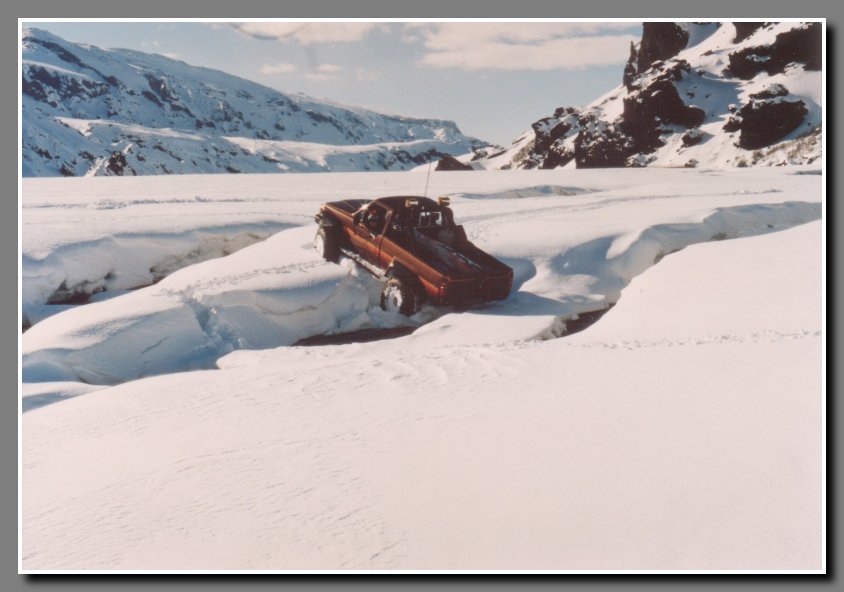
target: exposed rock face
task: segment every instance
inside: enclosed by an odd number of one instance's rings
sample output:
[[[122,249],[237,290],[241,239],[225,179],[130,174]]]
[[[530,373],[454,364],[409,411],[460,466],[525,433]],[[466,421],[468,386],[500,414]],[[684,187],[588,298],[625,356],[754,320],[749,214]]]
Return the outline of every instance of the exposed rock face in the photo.
[[[561,107],[556,109],[553,115],[539,120],[532,125],[532,129],[523,136],[526,141],[525,145],[515,158],[515,165],[519,168],[531,169],[536,168],[548,169],[566,165],[574,159],[574,152],[569,140],[581,130],[579,119],[580,111],[571,107]],[[487,158],[494,158],[501,153],[493,153]]]
[[[54,107],[58,106],[57,99],[67,99],[73,97],[91,100],[102,96],[110,90],[108,85],[91,80],[63,77],[39,66],[31,66],[29,70],[29,76],[22,81],[22,93]]]
[[[687,30],[676,23],[666,22],[644,22],[643,27],[643,33],[638,52],[637,73],[641,74],[651,67],[654,62],[662,61],[675,56],[681,50],[685,48],[689,40],[689,34]]]
[[[752,100],[740,110],[740,138],[739,145],[743,148],[752,150],[768,146],[780,140],[800,126],[808,112],[804,102],[800,100],[788,101],[777,98],[773,99]]]
[[[541,163],[540,168],[545,169],[551,169],[567,165],[570,162],[575,158],[575,153],[562,142],[557,142],[549,148],[548,154],[544,161]]]
[[[700,128],[694,128],[683,134],[682,138],[682,142],[684,147],[690,147],[698,144],[702,142],[704,138],[705,133],[700,130]]]
[[[760,91],[749,94],[750,100],[737,113],[729,118],[723,129],[729,132],[740,131],[739,146],[749,150],[763,148],[779,141],[798,128],[804,123],[808,110],[804,101],[786,99],[790,94],[789,90],[781,83],[773,83]]]
[[[550,149],[554,142],[565,135],[572,128],[572,122],[566,120],[569,118],[559,119],[559,115],[555,113],[555,117],[542,119],[531,125],[536,135],[535,148],[537,152],[544,152]]]
[[[734,25],[736,33],[733,39],[733,43],[738,43],[747,38],[767,23],[763,22],[735,22]]]
[[[438,161],[435,171],[458,171],[473,170],[473,168],[469,165],[462,163],[455,158],[449,155],[446,155]]]
[[[577,168],[636,166],[730,166],[783,164],[783,160],[795,163],[809,163],[819,158],[819,142],[802,141],[803,136],[819,134],[822,112],[820,101],[821,23],[752,23],[644,23],[641,43],[631,44],[619,87],[582,109],[558,108],[552,116],[540,119],[508,149],[480,159],[480,165],[491,168],[556,168],[573,162]],[[790,141],[794,144],[763,151],[767,158],[741,153]]]
[[[614,125],[604,126],[595,120],[590,118],[585,123],[583,130],[574,139],[574,154],[577,168],[591,168],[622,167],[626,166],[627,159],[635,153],[635,147],[631,138]]]
[[[650,152],[663,144],[659,137],[665,124],[675,124],[688,128],[699,126],[703,122],[705,114],[702,109],[687,105],[681,98],[673,83],[681,80],[691,69],[687,61],[681,60],[664,69],[640,90],[633,92],[623,100],[624,108],[621,128],[632,140],[635,152]]]
[[[106,163],[106,171],[110,174],[121,176],[125,174],[127,170],[134,175],[134,171],[129,167],[126,158],[124,154],[120,152],[113,152]]]
[[[749,95],[751,99],[768,99],[786,96],[790,94],[787,88],[781,84],[775,83],[760,91]]]
[[[638,50],[635,44],[631,41],[630,48],[630,53],[623,73],[622,82],[629,90],[631,85],[639,73],[638,64]]]
[[[536,138],[534,145],[534,154],[545,156],[535,159],[536,164],[539,168],[550,169],[568,164],[574,157],[573,151],[565,145],[564,141],[567,136],[578,124],[579,111],[570,107],[563,107],[556,110],[551,118],[542,119],[532,125]]]
[[[811,23],[777,35],[775,43],[745,48],[729,55],[729,70],[732,75],[745,80],[749,80],[762,72],[772,75],[784,72],[786,66],[792,63],[799,63],[804,64],[806,70],[820,70],[822,62],[822,29],[820,23]]]

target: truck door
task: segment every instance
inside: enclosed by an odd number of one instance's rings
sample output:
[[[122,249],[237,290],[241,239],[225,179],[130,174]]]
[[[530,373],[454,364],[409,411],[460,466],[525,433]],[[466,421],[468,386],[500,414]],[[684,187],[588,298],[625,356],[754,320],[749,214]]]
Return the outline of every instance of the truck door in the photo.
[[[368,261],[377,265],[380,248],[387,222],[388,212],[383,206],[373,203],[355,219],[350,236],[355,251]]]

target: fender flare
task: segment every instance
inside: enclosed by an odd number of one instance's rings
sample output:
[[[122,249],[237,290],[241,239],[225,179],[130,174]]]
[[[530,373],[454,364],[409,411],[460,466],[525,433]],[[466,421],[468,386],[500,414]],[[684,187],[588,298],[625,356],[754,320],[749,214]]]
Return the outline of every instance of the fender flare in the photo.
[[[403,280],[416,279],[416,276],[404,265],[399,261],[394,258],[386,269],[385,274],[386,277],[395,277],[403,279]]]
[[[322,212],[320,212],[315,215],[315,222],[321,227],[337,227],[341,226],[339,222],[335,218],[329,214]]]

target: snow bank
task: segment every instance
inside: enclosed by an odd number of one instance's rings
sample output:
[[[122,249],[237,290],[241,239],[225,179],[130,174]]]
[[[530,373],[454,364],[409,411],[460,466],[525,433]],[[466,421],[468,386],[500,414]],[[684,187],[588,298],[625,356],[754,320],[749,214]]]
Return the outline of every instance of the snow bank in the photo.
[[[664,345],[687,345],[733,341],[772,341],[818,337],[823,325],[819,303],[822,288],[817,278],[822,275],[821,238],[821,222],[814,222],[785,231],[783,240],[778,233],[766,237],[691,246],[682,252],[682,257],[671,255],[630,283],[619,302],[600,322],[586,332],[567,338],[566,343],[577,344],[601,343],[610,344],[642,343],[656,319],[634,315],[630,311],[647,307],[659,312],[678,307],[697,314],[674,314],[670,324],[662,325],[659,332]],[[754,253],[755,257],[736,258],[736,251]]]
[[[266,224],[251,226],[232,226],[221,228],[212,228],[171,235],[113,236],[59,248],[41,261],[24,256],[22,301],[24,326],[32,325],[62,310],[54,305],[84,302],[103,292],[113,293],[150,285],[178,269],[206,260],[222,256],[264,239],[274,232],[284,228],[285,224]]]
[[[313,223],[286,230],[231,255],[190,266],[149,287],[62,312],[35,325],[23,335],[23,369],[24,382],[80,381],[93,384],[113,384],[152,375],[214,367],[216,359],[237,349],[262,349],[291,345],[306,337],[365,329],[428,324],[417,331],[417,346],[424,348],[444,342],[455,344],[486,344],[558,337],[567,333],[567,321],[587,312],[602,310],[618,301],[626,284],[668,254],[695,243],[766,233],[820,218],[819,203],[788,200],[819,181],[816,176],[707,175],[705,192],[699,189],[701,173],[666,170],[663,175],[641,175],[634,171],[616,171],[595,177],[558,171],[549,178],[582,182],[518,186],[513,181],[526,179],[525,174],[479,173],[452,186],[454,208],[472,240],[515,268],[514,293],[504,302],[461,313],[427,307],[411,319],[387,314],[379,309],[380,283],[351,264],[340,266],[324,263],[312,250]],[[108,281],[77,280],[73,285],[118,287],[130,277],[148,278],[150,253],[165,262],[167,250],[151,236],[140,234],[134,243],[148,246],[137,255],[130,249],[103,249],[112,239],[76,245],[77,227],[73,225],[65,238],[54,236],[50,239],[62,246],[41,262],[24,258],[24,294],[30,294],[54,277],[101,277],[106,269],[120,268]],[[151,200],[161,213],[158,217],[132,216],[133,224],[157,230],[166,211],[185,212],[197,208],[194,223],[203,225],[217,206],[224,212],[230,203],[221,195],[203,200],[181,199]],[[257,197],[252,204],[271,204],[270,215],[277,219],[300,220],[296,215],[333,196],[323,188],[305,205],[288,197],[308,193],[307,186],[269,201]],[[134,194],[127,208],[148,207],[146,199]],[[241,214],[255,224],[268,213],[246,211]],[[103,209],[104,229],[115,222],[110,209]],[[375,183],[399,180],[396,176],[375,175]]]
[[[369,280],[350,268],[325,263],[312,248],[313,229],[303,228],[279,233],[259,244],[226,257],[204,262],[175,273],[156,285],[112,299],[63,312],[36,325],[24,334],[23,371],[24,382],[75,380],[95,384],[111,384],[150,375],[210,367],[219,356],[238,348],[258,349],[292,344],[304,337],[350,328],[363,324],[371,299]]]
[[[69,382],[46,382],[30,383],[22,385],[22,411],[26,412],[39,407],[61,401],[66,399],[95,391],[102,387],[100,386],[71,381]]]
[[[160,376],[100,390],[23,416],[23,569],[147,569],[606,570],[822,570],[822,416],[821,221],[762,236],[696,245],[670,255],[631,282],[617,306],[598,324],[569,339],[499,343],[480,347],[453,337],[464,329],[448,315],[412,335],[389,342],[234,352],[218,361],[221,370]],[[494,327],[504,318],[490,314],[485,320]]]

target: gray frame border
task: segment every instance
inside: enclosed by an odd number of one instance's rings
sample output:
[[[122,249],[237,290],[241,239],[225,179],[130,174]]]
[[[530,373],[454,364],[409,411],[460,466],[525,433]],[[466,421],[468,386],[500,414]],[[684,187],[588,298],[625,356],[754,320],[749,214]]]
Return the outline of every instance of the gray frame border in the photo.
[[[241,0],[235,4],[218,0],[193,0],[185,1],[147,0],[142,4],[119,4],[105,0],[7,0],[2,9],[6,17],[0,21],[5,52],[0,53],[5,71],[17,71],[17,18],[99,18],[248,18],[252,17],[305,18],[562,18],[702,18],[827,18],[827,200],[826,210],[828,239],[827,326],[833,328],[833,340],[828,342],[827,377],[827,454],[827,576],[802,577],[752,576],[722,578],[695,585],[723,585],[779,586],[834,585],[840,564],[836,547],[838,525],[834,493],[840,491],[835,461],[840,440],[835,434],[840,412],[834,400],[838,389],[834,374],[839,357],[832,358],[838,326],[832,307],[840,293],[836,262],[840,246],[834,236],[840,214],[833,203],[837,195],[836,171],[840,162],[835,149],[842,132],[835,111],[839,80],[834,76],[840,52],[838,37],[844,5],[837,0],[769,1],[709,0],[705,3],[689,0],[632,0],[622,4],[603,0],[567,5],[551,0],[525,0],[505,2],[498,0],[434,0],[399,3],[385,0],[314,0],[289,6],[268,0]],[[108,587],[119,586],[167,588],[181,584],[190,587],[239,587],[231,577],[198,576],[178,579],[155,575],[149,583],[110,576],[21,576],[16,573],[18,557],[17,478],[0,480],[0,530],[4,533],[0,555],[0,589],[11,591],[55,585],[86,588],[102,580]],[[17,475],[17,395],[7,394],[0,419],[3,471]],[[0,202],[4,267],[19,269],[17,203],[11,196]],[[17,137],[18,86],[3,85],[3,110],[9,114],[0,120],[4,138]],[[4,141],[0,167],[5,184],[10,185],[19,173],[19,142]],[[330,586],[330,580],[323,576],[280,577],[250,576],[250,580],[262,586],[301,582]],[[605,576],[559,576],[562,582],[603,586],[646,584],[621,578],[616,582]],[[0,287],[0,302],[5,303],[4,326],[18,313],[17,297],[7,282]],[[15,379],[14,393],[18,393],[17,344],[14,353],[0,356],[5,384]],[[519,586],[518,581],[532,576],[474,576],[475,583]],[[651,583],[682,585],[682,576],[652,576]],[[441,585],[448,578],[439,576],[428,582]],[[396,585],[398,580],[391,575],[383,584]],[[359,575],[351,581],[364,585]]]

